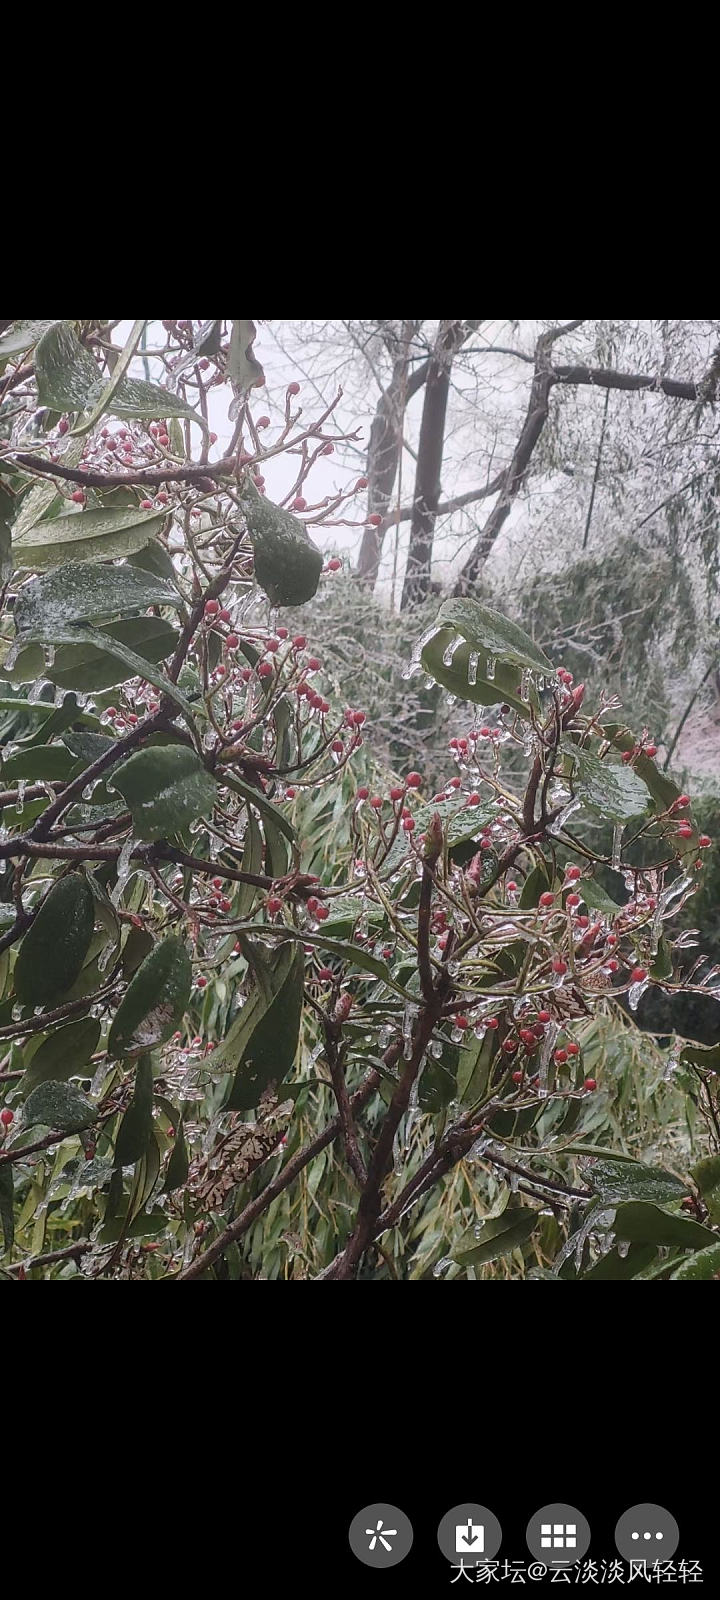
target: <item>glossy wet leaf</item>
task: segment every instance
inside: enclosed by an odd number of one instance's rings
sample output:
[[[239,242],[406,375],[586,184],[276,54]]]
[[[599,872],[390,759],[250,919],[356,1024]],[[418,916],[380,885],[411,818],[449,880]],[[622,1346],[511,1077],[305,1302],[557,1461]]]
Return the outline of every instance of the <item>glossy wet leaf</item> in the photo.
[[[152,1050],[170,1037],[181,1021],[189,1003],[192,980],[191,963],[184,946],[176,936],[170,935],[147,956],[133,977],[113,1020],[108,1041],[109,1056],[133,1055]]]
[[[462,1266],[478,1268],[511,1252],[527,1242],[540,1220],[538,1212],[530,1208],[509,1204],[500,1216],[486,1219],[480,1226],[477,1238],[472,1243],[473,1234],[465,1235],[453,1252],[453,1259]]]
[[[440,816],[445,838],[450,851],[468,841],[477,840],[484,826],[497,818],[497,807],[486,804],[468,807],[464,798],[425,802],[412,810],[416,823],[413,842],[428,829],[435,813]],[[383,864],[383,875],[397,870],[409,857],[407,836],[402,831],[391,848]]]
[[[217,791],[215,782],[193,750],[183,744],[138,751],[113,772],[112,787],[121,793],[131,812],[136,835],[143,840],[154,840],[179,834],[196,818],[210,815],[215,802]]]
[[[93,895],[86,878],[77,873],[58,880],[50,891],[21,943],[14,973],[15,994],[22,1005],[34,1007],[55,1004],[73,986],[83,967],[93,934],[95,914]]]
[[[606,891],[599,882],[591,878],[583,877],[581,881],[572,886],[577,890],[588,909],[598,911],[607,916],[612,917],[618,914],[621,907]]]
[[[720,1239],[714,1244],[710,1245],[696,1253],[680,1264],[671,1274],[671,1280],[690,1281],[706,1281],[720,1278]]]
[[[650,796],[645,783],[630,767],[600,759],[589,751],[576,744],[567,736],[561,739],[561,750],[572,761],[574,792],[586,808],[599,812],[607,819],[615,821],[627,821],[644,813],[648,808]]]
[[[681,1201],[687,1193],[687,1183],[661,1168],[650,1167],[636,1161],[617,1159],[609,1155],[601,1158],[590,1157],[580,1161],[580,1167],[583,1177],[603,1202],[621,1199],[664,1202]]]
[[[20,320],[12,323],[11,327],[0,337],[0,361],[19,355],[32,348],[47,330],[55,325],[53,321],[45,320]]]
[[[137,1065],[132,1099],[120,1123],[115,1143],[114,1156],[115,1167],[120,1168],[133,1164],[142,1158],[149,1144],[153,1131],[153,1084],[152,1061],[150,1055],[142,1055]]]
[[[48,1081],[65,1081],[70,1077],[79,1075],[98,1045],[101,1032],[101,1025],[98,1019],[88,1016],[72,1021],[49,1034],[34,1053],[19,1086],[20,1093],[26,1095],[39,1084]]]
[[[632,1244],[624,1256],[616,1249],[612,1249],[604,1255],[588,1270],[582,1274],[582,1281],[624,1281],[631,1280],[639,1273],[646,1269],[656,1257],[656,1247],[651,1244]]]
[[[323,562],[321,553],[311,540],[301,520],[262,496],[249,479],[242,489],[242,505],[248,532],[254,551],[255,578],[274,606],[297,606],[309,601],[316,593]]]
[[[175,1189],[183,1186],[187,1180],[189,1168],[189,1160],[184,1130],[184,1122],[181,1118],[176,1128],[176,1135],[169,1159],[163,1189],[165,1193],[170,1193]]]
[[[248,320],[233,320],[226,365],[226,376],[233,389],[234,399],[230,409],[231,421],[235,418],[246,395],[252,387],[264,385],[265,379],[264,371],[253,350],[256,333],[255,322]]]
[[[165,581],[132,566],[100,567],[78,562],[64,565],[24,586],[18,594],[14,612],[14,620],[19,634],[66,627],[74,624],[104,621],[114,617],[132,616],[156,604],[177,608],[182,603],[177,591]],[[49,634],[49,642],[56,642]]]
[[[711,1194],[720,1187],[720,1154],[714,1154],[699,1161],[691,1170],[691,1175],[701,1194],[705,1197]]]
[[[617,1204],[612,1228],[619,1239],[640,1243],[651,1243],[657,1245],[681,1245],[700,1248],[717,1242],[717,1236],[692,1218],[684,1215],[679,1215],[649,1201],[633,1200]]]
[[[138,676],[154,686],[160,694],[168,696],[183,711],[192,727],[194,716],[194,708],[180,688],[163,675],[155,665],[130,649],[116,638],[102,633],[88,625],[64,627],[57,622],[21,636],[29,644],[37,642],[84,647],[90,645],[106,656],[112,656],[127,669],[123,678]]]
[[[123,558],[146,545],[149,536],[159,531],[164,518],[137,510],[87,510],[41,522],[32,527],[21,540],[15,539],[12,547],[13,564],[16,569],[43,571],[71,562],[102,562]]]
[[[486,706],[506,703],[524,717],[530,716],[530,705],[521,699],[519,692],[519,668],[507,661],[497,660],[493,678],[488,677],[488,660],[491,652],[480,650],[456,631],[452,624],[446,623],[422,650],[421,663],[428,675],[459,699]],[[475,653],[478,658],[475,682],[470,682],[470,658]],[[445,651],[453,647],[452,663],[448,666],[443,659]]]
[[[234,773],[231,774],[227,768],[219,766],[217,770],[218,784],[226,785],[257,810],[263,819],[269,819],[290,842],[294,842],[296,835],[292,825],[280,809],[265,797],[264,793]]]
[[[92,355],[82,344],[72,324],[67,320],[52,325],[42,337],[36,349],[35,364],[39,403],[59,412],[82,412],[97,406],[106,390],[107,379]],[[121,419],[164,419],[174,414],[196,417],[195,411],[178,396],[166,389],[146,381],[123,377],[109,403],[111,414]]]
[[[13,1165],[9,1163],[1,1163],[0,1168],[0,1223],[2,1227],[4,1246],[4,1252],[11,1250],[14,1242],[14,1188]]]
[[[49,781],[66,781],[74,763],[71,755],[63,744],[37,745],[18,751],[2,764],[2,782],[13,783],[19,779],[34,781],[45,779]]]
[[[509,663],[519,668],[527,667],[542,675],[553,674],[553,664],[525,631],[502,614],[469,598],[451,597],[442,604],[436,619],[436,625],[451,628],[476,649],[492,655],[500,662]]]
[[[256,1107],[263,1093],[271,1083],[281,1083],[293,1066],[297,1050],[303,1003],[304,961],[302,949],[296,945],[287,945],[279,954],[273,973],[275,993],[268,1007],[264,1009],[244,1049],[226,1105],[226,1109],[245,1110]]]
[[[14,513],[14,498],[0,480],[0,582],[5,583],[10,578],[13,569],[11,549],[12,545],[11,524]]]
[[[22,1116],[23,1127],[39,1124],[68,1133],[79,1132],[91,1126],[97,1120],[98,1108],[81,1090],[65,1082],[50,1080],[42,1083],[31,1092],[23,1107]]]

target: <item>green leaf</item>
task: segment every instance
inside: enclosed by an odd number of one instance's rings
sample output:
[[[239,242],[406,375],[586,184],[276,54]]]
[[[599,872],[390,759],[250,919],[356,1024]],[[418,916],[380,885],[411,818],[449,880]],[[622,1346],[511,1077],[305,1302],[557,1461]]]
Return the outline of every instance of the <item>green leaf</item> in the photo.
[[[295,841],[295,832],[291,824],[280,810],[265,797],[263,793],[235,774],[230,774],[226,768],[218,767],[217,772],[218,782],[232,789],[257,810],[263,818],[274,824],[291,843]]]
[[[24,1074],[19,1086],[21,1094],[26,1095],[39,1084],[50,1080],[60,1082],[72,1076],[77,1076],[96,1049],[100,1038],[101,1025],[99,1020],[89,1016],[73,1021],[51,1033],[41,1042]]]
[[[303,1004],[304,960],[302,948],[296,944],[281,949],[273,976],[276,986],[274,997],[259,1019],[243,1052],[233,1085],[226,1102],[226,1109],[245,1110],[256,1107],[263,1093],[271,1083],[281,1083],[292,1067],[296,1056]]]
[[[690,1217],[680,1216],[648,1201],[634,1200],[620,1203],[616,1206],[613,1230],[620,1239],[640,1243],[651,1243],[655,1245],[681,1245],[687,1247],[709,1245],[717,1242],[717,1236]]]
[[[673,976],[673,964],[671,947],[667,939],[664,935],[659,939],[657,952],[649,967],[650,975],[655,981],[665,981]]]
[[[130,566],[117,567],[97,567],[80,562],[64,565],[24,586],[18,595],[13,615],[19,635],[81,623],[98,621],[135,614],[153,605],[179,607],[182,603],[177,591],[163,580]]]
[[[564,754],[572,759],[575,768],[574,785],[576,796],[581,799],[585,807],[601,813],[605,818],[615,821],[627,821],[644,813],[649,805],[648,789],[642,779],[628,766],[611,765],[575,743],[568,737],[562,737],[560,747]]]
[[[176,1129],[176,1137],[168,1162],[163,1192],[168,1193],[184,1185],[187,1180],[189,1169],[189,1161],[184,1132],[184,1122],[182,1117]]]
[[[61,688],[74,689],[83,693],[96,692],[122,683],[127,675],[123,665],[115,658],[84,640],[77,645],[63,646],[56,650],[52,664],[48,664],[45,651],[41,645],[29,646],[20,650],[12,670],[6,674],[8,681],[19,684],[34,683],[38,678],[45,677]],[[111,640],[116,639],[147,661],[158,663],[173,655],[179,637],[178,632],[164,619],[153,616],[145,616],[118,621],[95,631]]]
[[[720,1154],[716,1154],[700,1160],[691,1170],[691,1175],[701,1194],[705,1197],[713,1193],[720,1185]]]
[[[310,600],[316,593],[324,558],[311,540],[302,521],[262,496],[248,478],[240,493],[249,537],[253,546],[255,574],[258,583],[275,606],[296,606]]]
[[[489,706],[506,703],[522,716],[528,718],[532,707],[520,698],[517,667],[508,662],[498,661],[492,678],[487,677],[490,652],[477,650],[475,645],[463,639],[450,624],[445,624],[423,648],[421,659],[425,671],[457,698],[477,704]],[[470,656],[476,653],[478,657],[475,683],[470,683]],[[443,661],[444,652],[454,645],[452,662],[449,666]]]
[[[46,745],[38,745],[19,750],[2,765],[2,782],[13,782],[18,779],[62,781],[66,780],[74,764],[72,757],[62,744]]]
[[[192,980],[191,963],[184,946],[176,936],[171,935],[155,947],[145,959],[133,978],[113,1020],[108,1041],[108,1056],[134,1055],[151,1050],[168,1039],[180,1023],[189,1003]]]
[[[149,537],[159,532],[164,520],[163,516],[135,509],[120,508],[80,511],[38,523],[20,540],[13,540],[12,556],[15,569],[42,571],[77,562],[100,563],[125,557],[145,547]],[[179,604],[175,598],[164,603]]]
[[[616,1158],[613,1154],[601,1158],[587,1157],[579,1163],[583,1176],[603,1202],[626,1199],[663,1202],[681,1201],[687,1195],[687,1183],[661,1168],[650,1167],[638,1162]]]
[[[617,1249],[612,1249],[604,1255],[586,1272],[581,1275],[582,1281],[624,1281],[631,1280],[640,1272],[646,1269],[656,1257],[656,1249],[655,1245],[633,1244],[627,1251],[626,1255],[622,1256]]]
[[[68,1133],[75,1133],[89,1127],[97,1120],[98,1109],[82,1091],[64,1082],[52,1080],[40,1084],[30,1095],[24,1105],[22,1113],[22,1122],[25,1127],[39,1124]]]
[[[233,321],[226,366],[226,376],[233,388],[234,398],[229,413],[230,419],[234,420],[246,395],[251,387],[265,385],[265,376],[262,366],[255,356],[252,347],[257,334],[254,321],[245,321]]]
[[[720,1072],[720,1043],[707,1047],[689,1041],[689,1043],[684,1044],[680,1052],[680,1065],[691,1064],[705,1072]]]
[[[554,670],[551,662],[523,629],[498,612],[482,605],[473,599],[453,597],[444,602],[438,613],[435,626],[450,627],[478,651],[488,653],[496,658],[498,662],[507,662],[519,668],[529,668],[542,675],[552,674]]]
[[[14,1240],[14,1190],[13,1167],[12,1163],[3,1163],[0,1167],[0,1220],[2,1224],[4,1245],[5,1252],[11,1251]]]
[[[591,878],[584,877],[581,881],[574,886],[589,909],[599,911],[605,915],[611,917],[617,915],[622,908],[611,897],[597,881]]]
[[[199,816],[207,816],[212,812],[217,792],[214,779],[206,770],[195,751],[184,745],[148,748],[134,754],[113,772],[111,787],[121,793],[132,813],[134,828],[138,837],[145,840],[154,840],[176,835]]]
[[[476,1238],[474,1230],[463,1236],[453,1253],[453,1258],[460,1266],[477,1268],[510,1253],[527,1242],[539,1221],[539,1213],[534,1209],[509,1204],[499,1217],[485,1219]],[[467,1247],[469,1239],[474,1241]]]
[[[720,1277],[720,1240],[696,1253],[681,1263],[671,1275],[671,1280],[679,1280],[683,1281],[716,1279]]]
[[[23,641],[29,644],[39,641],[52,642],[57,645],[83,646],[90,644],[106,655],[114,657],[128,669],[124,676],[138,676],[155,686],[161,694],[166,695],[178,705],[192,726],[194,722],[193,707],[180,689],[160,672],[146,659],[136,654],[121,642],[86,625],[82,627],[63,627],[58,623],[21,636]]]
[[[54,325],[53,321],[27,320],[14,321],[11,326],[0,338],[0,361],[23,353],[34,346],[46,331]]]
[[[94,930],[95,911],[93,895],[86,878],[79,874],[73,874],[59,880],[49,892],[21,944],[14,972],[15,995],[21,1004],[36,1007],[55,1004],[72,987],[82,970]]]
[[[152,1061],[150,1055],[142,1055],[137,1064],[133,1097],[121,1121],[115,1143],[114,1160],[117,1169],[133,1164],[144,1156],[153,1133],[153,1084]]]
[[[11,523],[14,512],[14,498],[0,480],[0,582],[6,583],[12,574],[12,547]]]
[[[35,365],[39,403],[59,412],[82,412],[99,405],[106,391],[106,381],[98,364],[82,344],[71,322],[63,321],[52,325],[42,337],[37,347]],[[163,388],[145,381],[123,377],[109,403],[111,413],[121,419],[161,419],[174,415],[186,415],[201,423],[195,411],[178,396]]]
[[[109,409],[111,402],[119,387],[141,340],[146,324],[146,318],[134,322],[122,353],[117,356],[114,366],[105,386],[88,416],[72,430],[74,435],[83,435],[90,431],[103,414]]]
[[[252,809],[248,807],[241,871],[253,875],[260,875],[262,862],[262,837]],[[235,902],[234,911],[238,919],[242,919],[250,909],[257,895],[257,889],[251,884],[239,883],[235,892]]]

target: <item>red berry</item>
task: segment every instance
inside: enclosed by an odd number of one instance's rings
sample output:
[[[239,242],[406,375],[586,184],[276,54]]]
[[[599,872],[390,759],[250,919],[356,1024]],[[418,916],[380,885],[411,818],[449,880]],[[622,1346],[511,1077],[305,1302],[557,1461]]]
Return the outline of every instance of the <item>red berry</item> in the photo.
[[[373,796],[370,800],[370,805],[375,809],[379,809],[382,807],[383,801],[380,796]]]
[[[512,1038],[507,1038],[502,1045],[502,1049],[506,1054],[511,1055],[515,1054],[518,1048],[518,1041]]]
[[[215,599],[210,599],[205,603],[204,610],[205,616],[213,617],[217,615],[220,609],[219,602]]]
[[[581,876],[581,869],[577,866],[568,866],[565,875],[567,881],[577,881]]]
[[[580,1046],[575,1042],[571,1040],[566,1047],[568,1056],[577,1056],[580,1052]]]
[[[342,565],[342,561],[337,558],[333,558],[328,563],[328,571],[335,572],[341,569]]]
[[[516,892],[518,887],[517,883],[513,880],[509,880],[506,884],[507,892],[512,893]]]
[[[404,793],[404,789],[398,786],[394,786],[390,791],[390,797],[391,801],[396,802],[403,799]]]
[[[554,896],[552,892],[546,891],[541,894],[539,901],[540,905],[548,907],[554,905]]]
[[[291,800],[295,798],[297,791],[293,786],[286,788],[286,798],[291,799]]]
[[[226,636],[226,648],[233,649],[237,647],[239,643],[239,637],[236,633],[232,632]]]
[[[224,623],[229,623],[231,619],[230,616],[230,611],[226,608],[224,608],[219,611],[218,616],[218,620]]]
[[[83,489],[78,489],[72,493],[71,497],[72,501],[78,504],[85,504],[85,495]]]
[[[563,974],[567,972],[567,964],[561,957],[555,957],[552,962],[552,970],[557,974]]]
[[[683,823],[676,829],[676,837],[684,839],[690,839],[693,835],[693,826],[689,823]]]
[[[473,792],[468,798],[466,804],[469,806],[474,807],[481,803],[481,797],[477,792]],[[511,888],[509,884],[507,888]]]
[[[362,477],[357,480],[355,487],[356,492],[360,492],[368,487],[368,480],[366,477]]]
[[[209,437],[209,442],[212,446],[217,442],[218,436],[216,432],[210,432]]]
[[[536,1037],[532,1030],[526,1028],[522,1028],[519,1033],[520,1038],[523,1043],[528,1049],[532,1049],[536,1047]]]
[[[544,1023],[548,1023],[551,1019],[551,1014],[548,1010],[544,1009],[538,1012],[538,1018],[539,1022]]]
[[[117,708],[112,706],[107,709],[105,714],[111,719],[117,716]]]
[[[344,753],[344,745],[341,739],[332,740],[331,749],[334,753],[339,754]]]
[[[607,969],[609,972],[614,973],[619,970],[619,963],[616,959],[612,958],[606,963]]]
[[[407,788],[419,788],[422,783],[422,778],[421,774],[413,770],[408,776],[406,782]]]
[[[322,905],[318,905],[315,914],[317,920],[323,921],[327,919],[329,915],[329,907]]]
[[[404,817],[401,824],[404,831],[411,832],[415,829],[416,825],[415,819],[411,816]]]
[[[214,877],[211,881],[214,888],[218,890],[222,888],[223,884],[223,879],[218,877]]]
[[[308,658],[306,670],[313,672],[320,669],[321,663],[319,659],[313,656]]]
[[[316,896],[309,896],[306,903],[308,910],[313,914],[317,911],[318,907],[321,903]]]
[[[447,787],[450,789],[456,789],[460,787],[461,781],[460,777],[454,777],[448,781]]]
[[[272,663],[265,661],[260,661],[256,667],[257,675],[262,679],[267,679],[273,675],[273,670]]]
[[[283,902],[278,896],[270,896],[266,902],[268,912],[272,915],[276,915],[282,908]]]
[[[304,648],[306,643],[306,637],[303,635],[297,635],[292,640],[292,647],[299,650]]]
[[[565,1049],[559,1048],[554,1053],[554,1060],[560,1065],[565,1063],[567,1059],[567,1053]]]
[[[292,509],[295,511],[303,511],[306,509],[307,505],[305,498],[301,496],[297,496],[292,503]]]
[[[258,430],[267,428],[270,424],[270,418],[267,416],[262,416],[257,421],[255,425]]]
[[[631,983],[642,983],[647,976],[647,970],[641,967],[634,967],[631,973]]]
[[[382,515],[375,513],[368,516],[367,521],[368,524],[374,526],[379,526],[382,522]]]
[[[153,509],[153,503],[151,499],[143,499],[141,502],[141,509]]]
[[[513,1072],[511,1076],[513,1082],[519,1084],[523,1082],[524,1077],[524,1073],[522,1070],[518,1070]]]
[[[0,1114],[0,1121],[5,1127],[9,1127],[14,1120],[14,1112],[8,1108],[3,1110]]]
[[[657,746],[653,744],[648,744],[645,748],[645,754],[649,757],[654,757],[657,752]]]
[[[69,427],[69,421],[64,417],[60,419],[58,426],[58,431],[62,436],[67,432]]]
[[[461,1014],[456,1016],[454,1020],[455,1026],[461,1030],[465,1030],[469,1025],[469,1021],[467,1015]]]
[[[566,898],[566,906],[573,908],[581,903],[581,897],[575,893],[571,893]]]
[[[597,1087],[597,1083],[595,1079],[589,1077],[584,1080],[584,1088],[589,1092],[594,1091]]]
[[[362,726],[366,720],[366,712],[359,710],[353,712],[352,721],[352,725],[358,727]]]
[[[196,980],[196,987],[201,989],[207,986],[207,979],[203,976],[198,976]]]
[[[323,967],[319,969],[317,976],[319,981],[329,982],[333,981],[333,971],[328,967]]]
[[[699,848],[708,848],[712,846],[712,841],[710,837],[704,834],[699,836],[698,842]]]
[[[294,380],[288,385],[287,394],[291,396],[295,396],[300,393],[300,384]]]
[[[356,796],[358,800],[366,800],[369,796],[369,789],[365,786],[358,787]]]
[[[493,1016],[485,1019],[485,1024],[486,1028],[493,1030],[497,1029],[499,1025],[499,1019]]]

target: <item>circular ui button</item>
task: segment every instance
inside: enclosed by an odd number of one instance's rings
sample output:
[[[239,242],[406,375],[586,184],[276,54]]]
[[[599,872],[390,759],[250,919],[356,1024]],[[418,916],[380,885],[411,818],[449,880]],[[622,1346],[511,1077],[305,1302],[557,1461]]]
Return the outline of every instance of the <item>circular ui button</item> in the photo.
[[[664,1508],[653,1503],[641,1503],[627,1510],[618,1520],[615,1531],[615,1541],[618,1552],[625,1560],[653,1562],[659,1559],[671,1559],[677,1549],[680,1537],[679,1527],[674,1517]]]
[[[578,1561],[586,1554],[592,1539],[588,1521],[577,1508],[563,1503],[550,1503],[534,1514],[527,1526],[526,1541],[531,1554],[535,1560],[543,1563],[550,1568],[567,1567]]]
[[[388,1503],[373,1503],[360,1510],[350,1524],[348,1537],[353,1554],[367,1566],[378,1569],[396,1567],[408,1554],[413,1544],[413,1529],[408,1517],[397,1507]]]
[[[437,1538],[441,1553],[454,1564],[464,1563],[473,1564],[494,1558],[499,1551],[502,1539],[502,1531],[498,1519],[487,1507],[474,1503],[463,1503],[452,1508],[439,1523]]]

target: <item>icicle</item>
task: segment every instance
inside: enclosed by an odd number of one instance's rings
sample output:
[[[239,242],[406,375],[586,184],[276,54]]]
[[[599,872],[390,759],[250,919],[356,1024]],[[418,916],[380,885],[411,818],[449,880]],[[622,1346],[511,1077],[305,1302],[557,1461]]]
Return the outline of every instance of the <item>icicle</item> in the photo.
[[[408,1004],[405,1010],[403,1022],[403,1039],[404,1041],[403,1054],[405,1060],[411,1060],[413,1049],[413,1041],[412,1037],[414,1020],[414,1008]]]
[[[624,827],[624,823],[616,823],[613,829],[612,848],[611,865],[613,869],[619,870],[621,862],[621,844]]]
[[[543,692],[545,688],[545,678],[543,675],[539,675],[536,681],[536,686],[538,693]]]
[[[460,1043],[464,1038],[464,1031],[456,1026],[454,1026],[451,1031],[451,1041],[454,1043]]]
[[[468,684],[472,686],[476,684],[477,680],[478,662],[479,659],[477,651],[471,651],[468,662]]]
[[[554,836],[558,835],[565,826],[569,818],[579,810],[582,809],[582,800],[579,798],[572,798],[564,807],[552,823],[548,825],[548,833]]]
[[[422,663],[421,659],[423,650],[436,636],[442,630],[437,624],[433,625],[426,629],[414,646],[409,664],[404,670],[402,674],[403,679],[408,679],[421,670]]]
[[[3,665],[3,672],[6,674],[12,671],[16,663],[20,649],[20,645],[18,641],[14,641],[10,646],[5,658]]]
[[[485,670],[486,680],[491,682],[495,679],[496,669],[496,657],[490,653],[487,657]]]
[[[465,641],[459,637],[455,637],[446,647],[443,652],[442,661],[444,666],[448,667],[452,667],[453,657]]]
[[[438,1060],[442,1056],[443,1050],[443,1044],[441,1039],[433,1039],[430,1044],[430,1053],[434,1060]]]
[[[450,708],[455,705],[457,698],[455,695],[448,693],[446,696],[446,703],[449,709]]]
[[[667,1082],[672,1080],[680,1064],[680,1059],[678,1054],[673,1050],[668,1056],[665,1068],[663,1074],[663,1081]]]
[[[530,690],[532,678],[531,670],[527,667],[523,669],[520,687],[520,697],[523,702],[528,703],[530,696]]]
[[[649,978],[645,978],[643,981],[631,984],[628,991],[628,1001],[630,1009],[634,1012],[637,1010],[640,999],[649,985]]]
[[[32,686],[28,694],[28,701],[34,704],[38,703],[42,700],[46,679],[40,678]]]
[[[131,873],[131,856],[133,851],[137,846],[137,841],[131,833],[125,842],[118,857],[117,864],[117,882],[110,895],[111,902],[117,909],[126,885]]]
[[[554,1049],[555,1043],[560,1031],[559,1025],[553,1021],[547,1024],[544,1036],[542,1041],[537,1070],[538,1082],[536,1092],[539,1098],[547,1098],[549,1090],[549,1071]]]
[[[24,810],[26,784],[27,780],[24,778],[18,778],[17,793],[16,812],[20,813]]]
[[[625,1259],[627,1257],[630,1245],[630,1240],[622,1240],[618,1242],[617,1249],[618,1255],[621,1259]]]
[[[433,1278],[443,1277],[454,1263],[452,1257],[445,1257],[438,1262],[433,1269]]]

